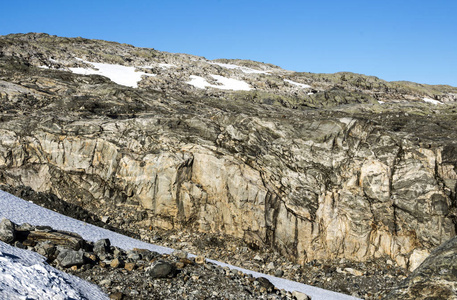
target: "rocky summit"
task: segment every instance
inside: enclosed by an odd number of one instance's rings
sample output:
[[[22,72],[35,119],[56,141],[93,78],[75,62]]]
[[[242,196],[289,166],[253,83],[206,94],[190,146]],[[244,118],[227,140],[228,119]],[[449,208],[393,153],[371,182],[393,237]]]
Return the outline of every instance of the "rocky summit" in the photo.
[[[49,206],[67,213],[85,212],[81,216],[131,234],[149,242],[174,244],[178,239],[183,250],[203,251],[216,258],[226,252],[225,260],[243,265],[239,249],[245,247],[259,267],[277,272],[277,276],[299,276],[294,279],[369,299],[376,299],[388,295],[414,295],[414,299],[424,299],[434,291],[433,297],[456,298],[453,256],[456,250],[452,241],[432,251],[456,235],[457,139],[457,87],[435,86],[405,82],[388,82],[375,77],[351,73],[317,74],[288,71],[270,64],[244,60],[210,59],[184,54],[176,54],[111,42],[31,33],[0,36],[0,182],[2,189],[46,198]],[[313,269],[313,273],[274,270],[278,260],[296,265],[296,270]],[[327,286],[342,274],[339,284]],[[266,252],[273,266],[262,258]],[[349,276],[360,281],[345,281]]]

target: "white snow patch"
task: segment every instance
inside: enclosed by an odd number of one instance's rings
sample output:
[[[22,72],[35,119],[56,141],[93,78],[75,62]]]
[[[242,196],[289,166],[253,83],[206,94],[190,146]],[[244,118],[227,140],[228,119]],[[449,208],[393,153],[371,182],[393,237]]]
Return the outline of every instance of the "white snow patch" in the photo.
[[[378,103],[380,104],[384,104],[386,102],[379,100]]]
[[[190,81],[188,81],[185,83],[192,85],[197,88],[204,89],[208,86],[211,86],[211,84],[209,84],[205,78],[199,76],[193,75],[190,76]]]
[[[49,69],[49,67],[45,65],[41,65],[43,66],[37,66],[40,68],[45,69]]]
[[[58,230],[62,230],[74,232],[80,235],[85,239],[94,242],[103,238],[109,238],[112,245],[127,250],[138,248],[146,249],[160,253],[171,254],[174,250],[172,249],[147,243],[101,228],[70,218],[16,197],[3,191],[0,191],[0,219],[7,218],[16,224],[29,223],[33,225],[46,225]],[[255,277],[264,277],[271,281],[277,288],[289,291],[298,291],[307,294],[314,300],[354,300],[358,298],[347,295],[334,292],[292,281],[248,270],[212,260],[206,260],[223,267],[226,266],[233,269],[239,270],[247,274],[251,274]],[[100,299],[95,297],[89,297],[89,299]],[[190,254],[189,257],[195,257],[195,255]]]
[[[210,75],[221,85],[214,85],[209,83],[205,78],[195,75],[191,75],[189,81],[185,83],[195,86],[197,88],[203,89],[207,87],[215,88],[219,89],[228,90],[236,90],[234,91],[242,90],[247,91],[252,89],[249,84],[243,81],[222,76],[218,75]]]
[[[221,63],[209,62],[209,64],[217,65],[228,69],[237,69],[247,74],[268,74],[268,72],[254,69],[242,66],[237,66],[239,65]]]
[[[423,101],[428,102],[426,103],[431,103],[435,105],[440,104],[445,104],[441,102],[440,101],[425,97],[424,99],[423,97]]]
[[[0,241],[0,293],[2,299],[54,299],[58,300],[71,299],[110,299],[98,287],[77,277],[67,274],[56,269],[45,263],[45,258],[37,253],[17,248],[4,243]]]
[[[100,75],[107,77],[114,82],[121,85],[128,86],[136,88],[138,87],[138,83],[141,79],[143,75],[146,76],[155,76],[154,74],[150,74],[143,72],[139,72],[135,71],[135,67],[124,66],[115,64],[99,63],[84,61],[86,63],[93,65],[96,70],[92,69],[82,68],[69,68],[73,73],[85,75],[95,74]],[[82,61],[84,60],[78,59]]]
[[[286,79],[284,79],[284,81],[296,86],[298,86],[298,87],[306,89],[307,88],[311,88],[311,86],[304,84],[296,82]]]

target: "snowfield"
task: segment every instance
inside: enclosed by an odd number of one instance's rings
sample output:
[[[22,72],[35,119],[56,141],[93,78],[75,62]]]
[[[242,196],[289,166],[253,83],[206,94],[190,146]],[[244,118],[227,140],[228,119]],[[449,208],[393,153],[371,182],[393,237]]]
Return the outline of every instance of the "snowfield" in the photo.
[[[81,68],[69,68],[73,73],[85,75],[89,75],[94,74],[103,76],[107,77],[112,81],[118,84],[122,85],[136,88],[138,87],[138,83],[142,78],[142,76],[155,76],[157,75],[140,72],[135,71],[135,67],[131,67],[113,64],[91,62],[80,60],[86,63],[93,65],[95,69]]]
[[[207,87],[226,90],[243,91],[247,91],[252,89],[249,84],[243,81],[222,76],[218,75],[209,75],[216,80],[219,85],[214,85],[209,83],[205,78],[195,75],[191,75],[189,81],[185,83],[192,85],[197,88],[201,89],[205,89]]]
[[[45,263],[45,258],[37,253],[17,248],[4,243],[0,241],[0,299],[47,299],[60,300],[72,299],[76,300],[83,299],[109,299],[107,295],[102,292],[99,287],[74,276],[67,274],[56,269]]]
[[[43,263],[44,258],[38,254],[12,247],[2,243],[0,247],[0,298],[13,299],[32,299],[23,297],[23,293],[29,293],[39,299],[68,299],[68,295],[72,294],[71,299],[82,299],[83,295],[90,293],[89,299],[106,299],[105,295],[85,281],[75,279],[69,275],[62,273]],[[141,248],[162,253],[170,254],[175,250],[147,243],[70,218],[39,206],[0,190],[0,219],[7,218],[17,224],[28,223],[34,225],[50,226],[55,229],[74,232],[80,235],[85,239],[94,242],[103,238],[109,238],[112,245],[128,250],[135,248]],[[307,294],[314,300],[333,300],[359,299],[354,297],[295,282],[256,272],[208,259],[207,261],[222,266],[227,266],[232,269],[237,269],[247,274],[251,274],[255,277],[264,277],[270,280],[277,288],[289,291],[297,291]],[[96,298],[92,295],[101,295]]]
[[[431,103],[436,105],[439,104],[445,104],[441,102],[440,101],[425,97],[424,99],[423,97],[423,101],[428,102],[426,103]]]

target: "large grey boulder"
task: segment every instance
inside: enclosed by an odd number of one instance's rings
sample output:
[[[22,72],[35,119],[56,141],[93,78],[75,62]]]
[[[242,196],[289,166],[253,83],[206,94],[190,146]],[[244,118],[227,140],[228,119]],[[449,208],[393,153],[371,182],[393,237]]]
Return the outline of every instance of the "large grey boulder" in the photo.
[[[84,252],[80,250],[81,251],[76,251],[68,249],[61,249],[60,252],[57,257],[56,260],[60,266],[67,268],[68,267],[76,266],[80,266],[84,264],[85,262]]]
[[[16,231],[15,229],[16,225],[12,222],[9,220],[5,218],[4,217],[0,223],[0,240],[6,243],[13,243],[16,237]]]
[[[173,264],[165,261],[159,260],[155,262],[146,270],[151,278],[164,278],[171,277],[175,274],[176,268]]]
[[[94,253],[98,255],[102,255],[106,254],[110,252],[110,240],[108,239],[101,239],[94,243],[94,250],[93,248]]]

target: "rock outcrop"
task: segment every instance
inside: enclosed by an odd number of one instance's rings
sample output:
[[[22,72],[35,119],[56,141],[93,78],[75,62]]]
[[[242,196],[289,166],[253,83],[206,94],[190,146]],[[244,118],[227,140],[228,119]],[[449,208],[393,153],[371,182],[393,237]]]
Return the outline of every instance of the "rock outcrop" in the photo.
[[[317,79],[300,82],[309,85],[302,97],[271,82],[302,75],[257,63],[256,68],[274,75],[250,74],[237,70],[211,66],[202,58],[197,58],[192,70],[200,68],[201,76],[213,67],[226,76],[240,76],[254,87],[256,79],[269,88],[255,90],[256,98],[239,92],[198,90],[183,82],[189,67],[183,63],[188,57],[103,42],[66,39],[67,47],[64,55],[55,49],[43,50],[48,44],[24,36],[3,38],[0,50],[3,56],[0,77],[3,96],[0,130],[0,183],[16,186],[28,186],[37,191],[50,192],[65,200],[88,209],[106,208],[115,212],[132,205],[141,207],[148,215],[137,222],[138,226],[189,229],[205,232],[223,232],[262,247],[273,247],[288,257],[301,263],[313,260],[343,258],[359,261],[388,256],[401,266],[412,270],[422,262],[432,249],[455,235],[457,167],[454,89],[435,87],[411,94],[411,101],[406,101],[411,90],[404,88],[400,100],[397,92],[365,91],[346,79],[343,85],[332,85],[328,79],[325,86]],[[140,61],[144,63],[172,63],[183,68],[182,74],[171,81],[172,75],[143,78],[137,89],[117,85],[98,75],[83,76],[66,71],[66,65],[88,49],[94,52],[82,59],[102,62],[101,49],[117,49],[112,55],[127,65]],[[436,105],[420,102],[421,97],[438,97],[448,104]],[[152,80],[168,82],[165,89],[147,85]],[[151,57],[132,58],[134,51],[155,54]],[[38,69],[45,63],[61,70]],[[382,99],[392,101],[382,106],[375,99]],[[314,88],[322,97],[308,95]],[[324,109],[304,109],[310,106],[330,108]],[[346,96],[334,91],[342,88]],[[22,50],[15,46],[22,42]]]
[[[406,279],[396,288],[391,291],[384,299],[442,299],[453,299],[457,298],[456,288],[457,278],[457,238],[453,238],[436,248],[424,262]]]

